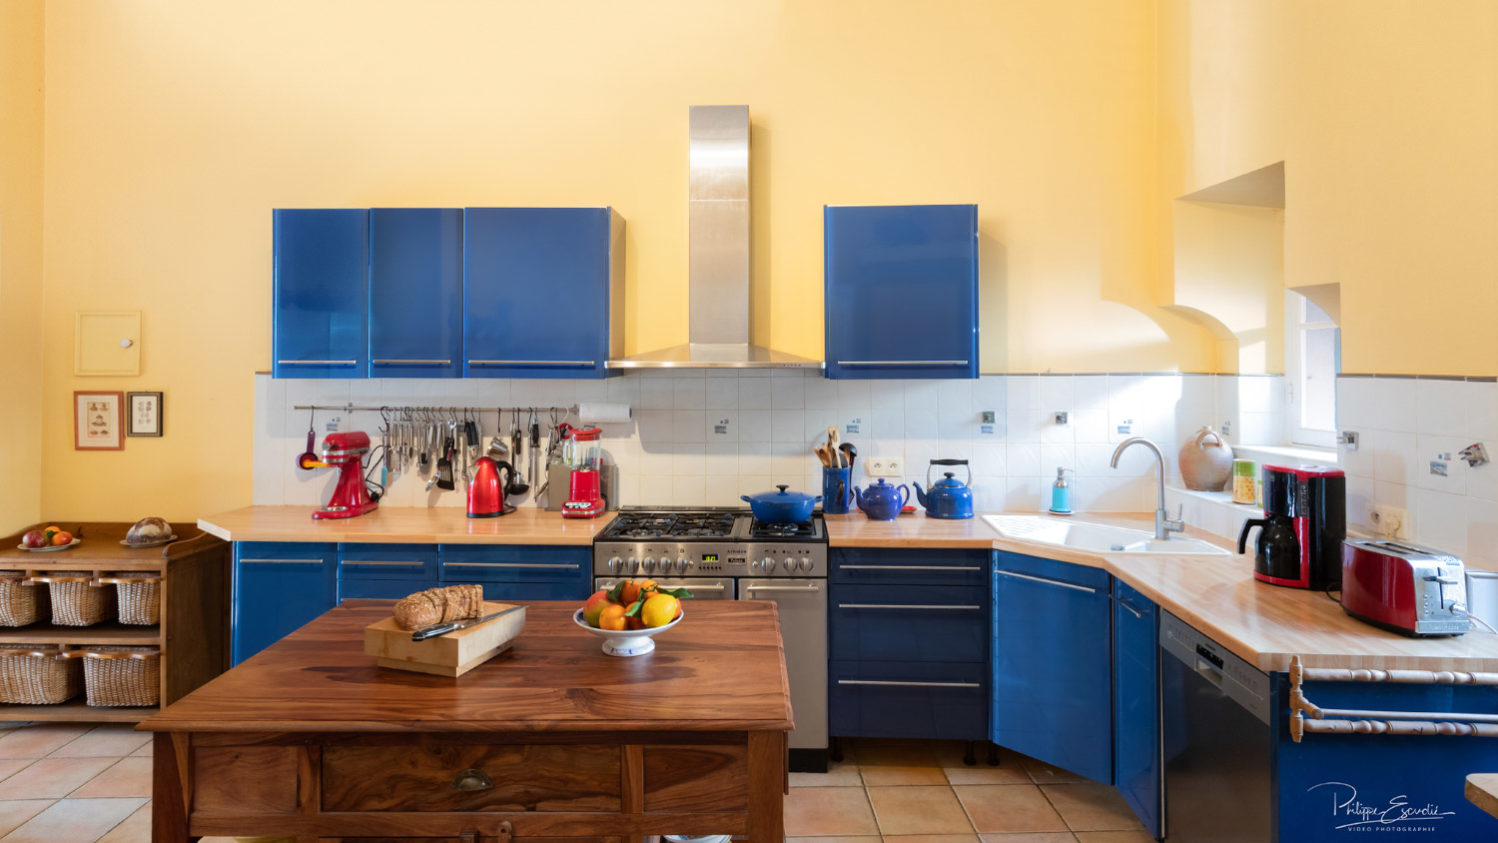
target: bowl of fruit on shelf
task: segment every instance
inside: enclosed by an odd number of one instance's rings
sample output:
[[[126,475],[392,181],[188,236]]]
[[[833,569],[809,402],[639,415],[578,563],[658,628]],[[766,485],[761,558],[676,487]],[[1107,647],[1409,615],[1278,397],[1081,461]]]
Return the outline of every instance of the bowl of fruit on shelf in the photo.
[[[49,526],[41,530],[31,530],[24,534],[18,549],[34,552],[49,552],[66,550],[81,543],[81,539],[57,526]]]
[[[683,617],[681,600],[692,596],[688,589],[660,587],[654,580],[623,580],[610,588],[597,591],[573,615],[574,622],[580,627],[603,638],[602,651],[609,655],[624,657],[644,655],[656,649],[653,637],[674,627]]]

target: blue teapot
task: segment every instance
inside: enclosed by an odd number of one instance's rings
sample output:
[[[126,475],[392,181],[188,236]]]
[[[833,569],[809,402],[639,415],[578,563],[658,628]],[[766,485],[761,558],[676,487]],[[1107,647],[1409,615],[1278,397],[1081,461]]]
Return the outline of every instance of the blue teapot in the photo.
[[[974,513],[972,492],[968,484],[954,479],[954,472],[944,472],[944,479],[930,483],[931,468],[928,466],[928,490],[923,491],[918,483],[913,483],[916,496],[920,504],[925,507],[927,517],[950,519],[971,519]],[[942,459],[930,461],[930,466],[962,466],[967,469],[967,483],[971,483],[971,473],[967,460]]]
[[[863,489],[854,488],[858,507],[870,520],[894,520],[909,498],[909,490],[905,485],[895,486],[887,484],[883,478],[879,478],[877,482]]]

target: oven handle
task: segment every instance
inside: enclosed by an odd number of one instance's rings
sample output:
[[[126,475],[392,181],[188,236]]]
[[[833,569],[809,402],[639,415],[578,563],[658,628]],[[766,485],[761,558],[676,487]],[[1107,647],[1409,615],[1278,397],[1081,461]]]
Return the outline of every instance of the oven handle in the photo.
[[[821,591],[820,586],[814,585],[802,587],[786,586],[766,586],[750,584],[746,584],[744,588],[748,592],[762,591],[767,592],[785,592],[812,593]]]

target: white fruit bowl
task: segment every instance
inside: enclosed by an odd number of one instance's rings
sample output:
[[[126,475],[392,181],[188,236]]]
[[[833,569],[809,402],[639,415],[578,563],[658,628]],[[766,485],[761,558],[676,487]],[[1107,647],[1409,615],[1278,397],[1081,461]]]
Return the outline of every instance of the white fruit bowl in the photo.
[[[668,624],[658,627],[633,630],[604,630],[588,625],[583,616],[583,609],[579,608],[574,614],[573,619],[577,625],[588,632],[603,638],[602,650],[605,654],[621,657],[639,656],[652,652],[655,648],[653,637],[674,627],[684,618],[684,609]]]

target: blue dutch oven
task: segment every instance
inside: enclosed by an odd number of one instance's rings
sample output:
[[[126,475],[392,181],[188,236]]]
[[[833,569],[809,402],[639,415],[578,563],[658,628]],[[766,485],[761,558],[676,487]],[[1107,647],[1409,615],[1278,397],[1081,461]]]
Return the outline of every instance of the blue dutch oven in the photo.
[[[822,500],[822,496],[812,496],[798,492],[788,492],[788,485],[777,485],[778,492],[767,492],[754,495],[741,495],[741,499],[749,503],[755,518],[764,523],[798,523],[808,521],[811,517],[816,503]]]

